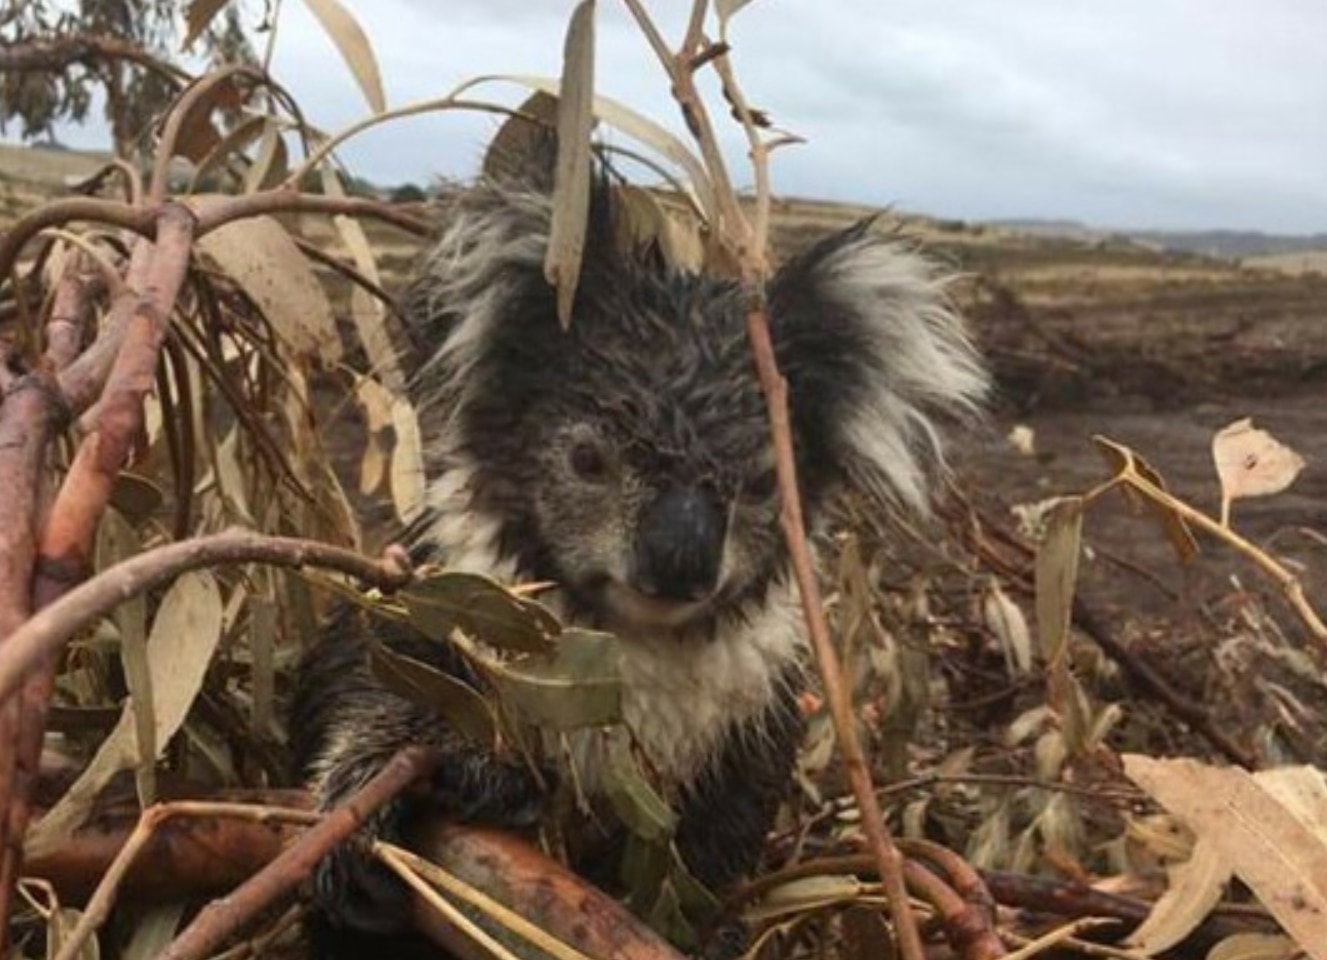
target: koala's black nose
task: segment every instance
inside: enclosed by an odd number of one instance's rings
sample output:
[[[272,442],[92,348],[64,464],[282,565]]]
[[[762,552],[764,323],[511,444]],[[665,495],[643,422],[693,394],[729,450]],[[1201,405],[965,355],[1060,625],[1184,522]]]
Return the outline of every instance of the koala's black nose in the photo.
[[[635,586],[643,592],[666,599],[684,601],[701,599],[714,589],[719,575],[726,529],[726,519],[722,504],[714,494],[703,489],[681,488],[664,492],[647,508],[642,518],[636,549]]]

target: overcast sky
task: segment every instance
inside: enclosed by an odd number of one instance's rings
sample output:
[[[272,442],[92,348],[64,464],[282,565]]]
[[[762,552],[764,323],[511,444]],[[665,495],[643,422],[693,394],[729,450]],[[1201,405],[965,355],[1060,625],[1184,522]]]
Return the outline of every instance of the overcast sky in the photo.
[[[1071,218],[1102,226],[1259,229],[1281,232],[1327,232],[1327,2],[1315,0],[758,0],[738,14],[731,33],[738,73],[750,100],[809,142],[775,154],[774,183],[779,193],[865,202],[946,217],[977,219],[1021,217]],[[391,105],[439,95],[464,77],[491,72],[558,73],[568,0],[349,0],[378,53]],[[380,182],[425,181],[433,174],[472,174],[495,118],[451,115],[403,122],[365,137],[344,154],[354,170]],[[336,128],[362,116],[367,108],[329,41],[298,0],[284,2],[274,71],[323,128]],[[679,128],[660,70],[617,0],[598,0],[598,89]],[[688,2],[652,0],[674,38]],[[517,103],[521,92],[495,86],[493,95]]]

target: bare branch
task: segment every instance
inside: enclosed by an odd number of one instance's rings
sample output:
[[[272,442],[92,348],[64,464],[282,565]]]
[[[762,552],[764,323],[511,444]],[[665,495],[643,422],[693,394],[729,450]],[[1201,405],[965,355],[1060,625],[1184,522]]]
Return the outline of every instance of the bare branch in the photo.
[[[115,608],[123,600],[165,583],[184,572],[209,567],[253,563],[264,563],[287,568],[315,567],[336,570],[388,591],[409,583],[411,572],[403,549],[390,547],[378,561],[345,548],[294,538],[267,536],[242,530],[232,530],[159,547],[135,556],[87,580],[32,616],[0,650],[0,700],[7,699],[34,665],[72,636]]]
[[[300,883],[332,848],[345,840],[377,809],[398,795],[412,783],[430,772],[438,760],[437,753],[418,747],[401,750],[369,781],[344,804],[331,812],[261,871],[227,897],[215,900],[202,910],[188,927],[158,955],[158,960],[197,960],[207,955],[260,911]]]

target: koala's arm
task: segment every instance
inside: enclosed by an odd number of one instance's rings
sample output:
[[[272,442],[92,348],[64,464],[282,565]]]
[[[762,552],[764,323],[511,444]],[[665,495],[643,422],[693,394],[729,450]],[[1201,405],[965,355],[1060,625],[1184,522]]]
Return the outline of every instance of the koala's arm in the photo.
[[[805,730],[796,701],[796,684],[786,682],[759,722],[745,728],[734,730],[681,807],[676,839],[678,851],[693,876],[713,891],[725,891],[757,866],[768,833],[781,802],[789,796],[797,750]]]
[[[411,819],[422,810],[437,811],[461,821],[526,827],[538,817],[544,800],[535,777],[525,768],[467,740],[441,716],[389,692],[373,675],[366,660],[370,628],[380,641],[461,678],[471,679],[460,657],[443,645],[427,643],[396,624],[376,623],[371,629],[362,611],[344,610],[301,661],[290,717],[291,736],[298,764],[320,810],[337,806],[372,778],[400,748],[410,745],[436,746],[444,753],[443,760],[429,782],[380,809],[361,829],[366,836],[399,842],[407,838]],[[354,928],[375,932],[395,932],[408,924],[408,892],[385,868],[346,844],[321,862],[314,876],[314,897],[335,919]]]

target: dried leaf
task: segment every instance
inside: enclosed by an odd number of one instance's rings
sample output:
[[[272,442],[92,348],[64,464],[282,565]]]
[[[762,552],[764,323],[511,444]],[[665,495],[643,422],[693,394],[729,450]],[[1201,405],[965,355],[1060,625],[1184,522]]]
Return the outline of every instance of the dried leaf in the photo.
[[[1180,561],[1186,563],[1192,560],[1199,552],[1198,544],[1187,523],[1172,507],[1173,499],[1168,492],[1162,475],[1136,452],[1103,436],[1098,435],[1091,438],[1116,475],[1139,477],[1158,492],[1157,496],[1148,497],[1146,501],[1162,525]],[[1124,486],[1125,493],[1136,505],[1142,493],[1135,487]]]
[[[594,23],[594,0],[581,0],[573,12],[565,38],[563,71],[558,102],[557,128],[558,138],[550,232],[544,264],[545,279],[557,290],[557,310],[560,323],[565,329],[570,323],[575,294],[578,285],[588,223],[591,171],[591,133],[593,125]]]
[[[729,21],[736,13],[753,1],[751,0],[715,0],[715,11],[718,18],[720,37],[726,38]]]
[[[593,99],[593,116],[670,160],[685,172],[696,195],[690,198],[696,207],[705,213],[707,218],[712,219],[715,208],[713,187],[703,165],[682,140],[649,118],[617,101],[598,94]],[[490,81],[506,81],[555,95],[560,91],[559,79],[526,75],[490,75],[474,79],[473,84]]]
[[[244,180],[243,193],[250,194],[275,185],[283,180],[288,172],[288,154],[283,136],[281,123],[274,118],[266,118],[257,154],[247,169]]]
[[[1231,866],[1208,839],[1199,836],[1188,860],[1168,866],[1169,882],[1166,891],[1156,902],[1143,922],[1129,937],[1129,944],[1143,954],[1159,953],[1180,943],[1200,925],[1220,899],[1231,877]]]
[[[1079,496],[1060,500],[1048,513],[1046,534],[1038,548],[1035,564],[1035,585],[1038,637],[1042,655],[1047,663],[1050,706],[1061,713],[1069,706],[1068,641],[1081,545],[1083,502]]]
[[[186,29],[184,38],[181,44],[181,50],[189,51],[195,41],[205,32],[212,21],[226,5],[229,0],[193,0],[188,5],[185,12]]]
[[[559,101],[556,95],[536,90],[517,109],[518,115],[506,118],[486,148],[482,165],[483,176],[490,179],[521,181],[527,180],[532,164],[536,166],[542,161],[546,139],[557,127]]]
[[[1213,946],[1206,956],[1205,960],[1294,960],[1304,955],[1289,937],[1274,934],[1252,933],[1237,933],[1222,940]]]
[[[382,113],[385,109],[385,100],[379,68],[368,38],[351,13],[337,0],[306,0],[306,4],[337,47],[374,113]]]
[[[167,592],[153,622],[147,646],[149,673],[154,699],[154,741],[158,755],[180,727],[197,694],[222,634],[223,604],[214,577],[204,570],[182,574]],[[134,707],[131,699],[124,707],[117,725],[102,743],[92,761],[51,811],[30,831],[24,848],[30,857],[51,851],[67,840],[88,814],[98,793],[116,773],[137,763],[139,751],[134,724]]]
[[[395,436],[390,465],[390,484],[393,501],[398,517],[406,524],[413,522],[424,508],[427,491],[423,455],[423,441],[415,408],[404,398],[394,397],[390,408],[391,422]]]
[[[1327,960],[1327,839],[1303,822],[1252,775],[1242,769],[1210,767],[1190,759],[1160,760],[1141,755],[1124,755],[1125,773],[1170,811],[1184,820],[1199,838],[1210,843],[1312,960]]]
[[[318,359],[325,366],[333,365],[341,359],[341,345],[331,304],[310,263],[281,223],[270,216],[258,216],[228,224],[209,233],[198,241],[198,248],[243,290],[298,356]]]
[[[351,291],[351,314],[370,363],[370,372],[380,380],[391,393],[399,396],[405,393],[405,378],[399,354],[391,342],[386,321],[386,311],[383,303],[356,284]],[[335,215],[332,222],[346,246],[359,273],[372,283],[382,285],[375,255],[362,224],[355,218],[345,215]],[[338,175],[329,165],[319,171],[323,190],[328,196],[345,197],[345,191]]]
[[[1032,642],[1028,625],[1020,607],[1005,592],[998,581],[991,580],[982,593],[982,617],[985,625],[997,638],[1005,657],[1007,668],[1011,674],[1026,674],[1032,667]]]
[[[1245,418],[1230,424],[1215,434],[1212,441],[1212,453],[1222,492],[1221,520],[1223,525],[1228,525],[1230,504],[1235,500],[1278,493],[1290,486],[1304,467],[1306,462],[1296,451],[1278,441],[1269,432],[1254,428],[1251,419]]]

